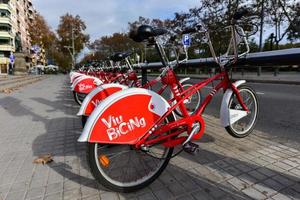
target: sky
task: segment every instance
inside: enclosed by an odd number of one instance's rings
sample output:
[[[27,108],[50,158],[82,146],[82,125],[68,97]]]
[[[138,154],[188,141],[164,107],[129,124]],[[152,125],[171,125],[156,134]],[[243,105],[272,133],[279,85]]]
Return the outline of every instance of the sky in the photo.
[[[187,11],[190,8],[197,6],[200,2],[200,0],[84,0],[33,0],[33,4],[37,11],[41,13],[53,30],[56,30],[59,22],[59,17],[67,12],[75,15],[77,14],[86,22],[87,28],[86,32],[90,35],[92,41],[105,35],[110,35],[116,32],[123,32],[127,31],[127,24],[138,19],[139,16],[151,18],[161,18],[159,19],[173,18],[175,12]]]

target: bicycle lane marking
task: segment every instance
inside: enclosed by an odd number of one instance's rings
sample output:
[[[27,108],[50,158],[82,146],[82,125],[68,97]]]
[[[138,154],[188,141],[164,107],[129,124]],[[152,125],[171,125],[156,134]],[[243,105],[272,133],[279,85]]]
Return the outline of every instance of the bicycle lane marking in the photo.
[[[266,93],[262,92],[256,92],[257,95],[264,95]]]

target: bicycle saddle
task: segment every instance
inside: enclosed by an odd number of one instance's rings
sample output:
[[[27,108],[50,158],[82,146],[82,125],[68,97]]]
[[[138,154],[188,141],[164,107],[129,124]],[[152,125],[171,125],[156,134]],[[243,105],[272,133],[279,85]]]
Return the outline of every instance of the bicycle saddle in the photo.
[[[115,62],[121,61],[125,59],[126,58],[131,55],[131,52],[126,52],[124,53],[116,53],[110,57],[110,61],[111,60]]]
[[[136,42],[141,42],[145,40],[151,38],[149,37],[153,37],[157,36],[162,35],[168,32],[166,29],[160,28],[155,28],[151,26],[147,25],[141,25],[135,30],[131,30],[129,34],[129,37]]]

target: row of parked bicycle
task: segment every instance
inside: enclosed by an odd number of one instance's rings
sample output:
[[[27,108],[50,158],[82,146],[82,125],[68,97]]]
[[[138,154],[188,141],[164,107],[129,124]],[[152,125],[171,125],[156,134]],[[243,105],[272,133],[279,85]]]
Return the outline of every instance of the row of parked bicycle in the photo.
[[[220,113],[221,124],[230,135],[239,138],[245,137],[251,133],[257,120],[259,108],[256,93],[243,80],[232,82],[227,73],[240,57],[244,56],[249,52],[249,48],[244,30],[236,23],[245,15],[245,10],[235,13],[229,28],[231,35],[227,52],[221,56],[217,57],[211,41],[209,31],[202,26],[198,25],[182,31],[177,36],[187,38],[186,34],[203,33],[215,62],[220,66],[220,72],[214,76],[193,85],[188,78],[179,80],[173,70],[182,63],[186,62],[188,58],[186,43],[182,45],[186,56],[183,60],[170,61],[165,51],[166,37],[169,44],[174,44],[174,33],[162,28],[155,28],[148,25],[143,25],[130,32],[130,38],[137,42],[144,42],[155,47],[160,56],[163,67],[159,76],[145,83],[142,82],[129,58],[131,54],[125,53],[117,53],[111,57],[112,67],[98,66],[71,72],[70,77],[75,100],[80,106],[78,114],[82,119],[83,131],[78,141],[88,143],[87,158],[92,173],[97,180],[109,189],[120,192],[130,192],[145,187],[155,180],[166,167],[170,159],[183,151],[194,154],[200,148],[195,142],[200,139],[205,130],[205,123],[202,116],[207,106],[218,91],[223,90],[223,98]],[[202,92],[203,88],[214,81],[219,81],[206,97],[202,99]],[[243,45],[244,53],[238,48]]]

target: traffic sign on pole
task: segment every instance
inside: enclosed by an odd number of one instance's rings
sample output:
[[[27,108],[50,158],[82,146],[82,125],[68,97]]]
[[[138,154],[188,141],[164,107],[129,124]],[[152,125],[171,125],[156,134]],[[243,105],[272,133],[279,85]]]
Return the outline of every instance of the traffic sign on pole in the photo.
[[[183,38],[182,41],[184,46],[186,47],[190,47],[191,45],[191,39],[190,35],[186,34],[182,36],[184,37]]]
[[[15,57],[13,53],[11,53],[9,58],[10,64],[14,64],[15,61]]]

